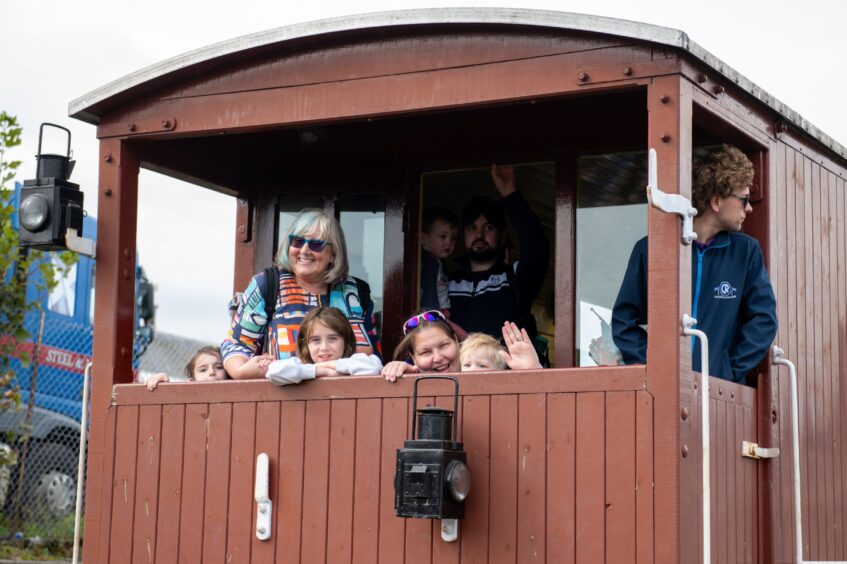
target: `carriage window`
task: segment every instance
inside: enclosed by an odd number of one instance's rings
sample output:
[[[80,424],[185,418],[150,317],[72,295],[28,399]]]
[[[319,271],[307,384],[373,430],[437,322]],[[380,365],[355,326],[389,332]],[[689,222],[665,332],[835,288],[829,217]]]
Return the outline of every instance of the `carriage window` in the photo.
[[[577,252],[576,279],[576,345],[578,366],[594,366],[598,363],[588,354],[592,339],[598,347],[615,347],[611,340],[611,312],[623,278],[633,246],[638,240],[647,234],[647,205],[645,192],[647,164],[646,153],[639,151],[580,157],[578,163],[576,229]]]
[[[547,340],[549,360],[555,365],[553,356],[555,331],[554,322],[554,273],[555,255],[555,165],[549,162],[514,166],[517,188],[541,222],[550,247],[550,255],[544,282],[533,303],[532,310],[540,336]],[[490,166],[481,168],[427,173],[422,176],[422,191],[421,212],[435,206],[446,208],[460,217],[464,205],[476,196],[483,195],[498,199],[498,194],[491,177]],[[519,259],[521,245],[534,243],[520,241],[514,228],[510,226],[507,234],[505,259],[510,265]],[[444,262],[448,272],[453,272],[458,268],[465,253],[463,234],[460,229],[453,252]]]
[[[336,211],[345,237],[351,275],[366,281],[370,287],[375,312],[378,335],[381,336],[383,301],[383,286],[385,203],[384,194],[340,194],[336,202]]]

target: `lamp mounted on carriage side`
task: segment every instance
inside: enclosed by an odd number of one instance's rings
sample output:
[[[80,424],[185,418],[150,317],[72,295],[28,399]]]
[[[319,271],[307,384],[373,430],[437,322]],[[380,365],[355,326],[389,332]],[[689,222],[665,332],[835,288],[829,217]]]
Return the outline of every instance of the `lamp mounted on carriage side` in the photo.
[[[455,377],[439,376],[425,376],[416,379],[413,390],[412,438],[404,441],[404,448],[397,450],[397,458],[395,480],[395,512],[400,517],[441,519],[442,540],[453,543],[458,537],[458,520],[464,517],[464,502],[471,489],[471,479],[462,442],[458,442],[455,418],[458,407],[458,382]],[[432,406],[417,409],[417,387],[420,380],[448,379],[454,383],[454,411]]]
[[[78,185],[68,181],[76,162],[71,159],[71,134],[68,129],[51,123],[42,123],[40,129],[35,179],[25,180],[20,196],[19,217],[20,221],[19,242],[21,247],[52,251],[68,249],[89,256],[94,256],[94,241],[82,238],[84,209],[83,204],[84,197]],[[45,125],[64,130],[67,134],[67,145],[66,154],[42,154],[43,133]]]

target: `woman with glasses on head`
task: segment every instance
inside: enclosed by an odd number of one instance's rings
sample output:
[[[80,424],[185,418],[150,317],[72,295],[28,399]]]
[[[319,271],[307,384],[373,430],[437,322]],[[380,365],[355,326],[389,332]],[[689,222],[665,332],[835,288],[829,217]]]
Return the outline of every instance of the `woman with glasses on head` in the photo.
[[[403,329],[404,337],[395,350],[394,359],[383,367],[382,374],[390,382],[396,381],[397,377],[407,373],[461,372],[462,368],[459,343],[455,330],[439,310],[428,310],[410,317],[404,324]],[[502,328],[503,339],[507,349],[502,354],[505,363],[513,370],[542,368],[537,354],[525,329],[520,329],[513,323],[507,321]],[[414,364],[409,364],[407,358]]]
[[[226,371],[234,379],[262,378],[266,376],[268,367],[272,361],[290,358],[296,354],[297,336],[302,320],[311,309],[321,306],[330,306],[340,309],[352,324],[355,338],[355,352],[374,354],[376,335],[373,320],[373,304],[368,296],[363,304],[360,295],[370,295],[364,283],[350,276],[343,232],[337,220],[319,209],[305,209],[297,216],[288,232],[281,242],[277,254],[278,280],[267,281],[267,271],[254,275],[244,293],[245,297],[233,318],[229,334],[220,346]],[[265,295],[276,295],[274,307],[266,307]],[[268,288],[269,283],[278,286]]]

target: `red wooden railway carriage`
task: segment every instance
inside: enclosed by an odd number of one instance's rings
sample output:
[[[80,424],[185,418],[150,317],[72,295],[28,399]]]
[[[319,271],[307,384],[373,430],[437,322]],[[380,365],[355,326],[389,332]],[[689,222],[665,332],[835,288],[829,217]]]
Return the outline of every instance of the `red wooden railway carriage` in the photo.
[[[681,220],[645,204],[646,151],[656,148],[660,189],[689,196],[693,153],[726,141],[743,149],[756,165],[755,210],[744,228],[761,242],[777,296],[780,329],[777,341],[799,368],[802,498],[793,496],[788,372],[763,362],[756,389],[712,379],[709,404],[711,419],[711,553],[713,562],[794,562],[794,506],[802,508],[803,558],[817,560],[847,559],[847,456],[841,444],[847,430],[847,321],[845,149],[678,31],[611,19],[559,13],[498,9],[449,9],[376,14],[296,25],[229,41],[171,59],[120,79],[71,103],[70,115],[97,125],[100,148],[98,274],[84,561],[93,562],[639,562],[698,562],[702,558],[700,388],[690,368],[690,339],[681,333],[681,317],[691,311],[690,246],[681,244]],[[461,374],[460,418],[474,485],[457,543],[442,542],[436,522],[395,517],[393,505],[394,456],[408,432],[411,380],[391,385],[379,378],[327,379],[281,390],[265,381],[174,384],[151,393],[131,383],[132,313],[138,173],[141,166],[238,197],[235,289],[271,261],[280,223],[303,204],[321,205],[339,215],[380,308],[384,351],[393,350],[405,314],[416,309],[420,207],[437,202],[459,208],[471,195],[491,189],[481,170],[492,162],[517,164],[520,189],[544,223],[555,249],[546,284],[533,311],[553,345],[555,368],[531,373]],[[595,312],[611,306],[632,242],[649,232],[649,291],[649,348],[646,366],[592,367],[584,355]],[[269,541],[256,539],[253,483],[257,454],[269,455],[274,518]],[[778,458],[757,460],[740,455],[742,440],[781,448]],[[432,384],[436,404],[450,405],[452,387]]]

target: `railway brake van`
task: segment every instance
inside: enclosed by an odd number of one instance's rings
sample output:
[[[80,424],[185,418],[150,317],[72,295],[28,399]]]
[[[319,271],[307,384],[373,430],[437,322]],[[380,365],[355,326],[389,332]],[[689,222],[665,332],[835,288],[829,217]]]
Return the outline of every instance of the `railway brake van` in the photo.
[[[100,146],[94,360],[84,542],[84,562],[441,562],[779,562],[847,560],[847,458],[844,447],[847,397],[847,245],[847,150],[678,31],[608,18],[513,9],[443,9],[373,14],[300,24],[234,39],[163,61],[98,89],[70,103],[70,115],[96,125]],[[473,485],[454,542],[445,541],[438,520],[397,517],[394,506],[395,452],[411,434],[413,378],[328,378],[280,389],[267,381],[170,384],[151,393],[132,382],[133,305],[139,168],[149,169],[238,197],[234,290],[268,265],[293,213],[306,206],[319,206],[338,216],[347,236],[352,273],[370,282],[385,356],[399,343],[403,320],[418,307],[421,211],[435,204],[458,210],[475,194],[496,194],[487,175],[492,163],[515,165],[518,188],[542,222],[552,249],[545,282],[533,306],[540,333],[548,340],[551,369],[459,374],[458,427]],[[679,197],[690,198],[692,165],[700,153],[725,142],[741,149],[754,164],[753,210],[743,229],[759,241],[777,298],[778,350],[761,363],[749,387],[710,377],[706,389],[692,369],[692,338],[683,319],[692,313],[691,252]],[[596,366],[588,352],[607,322],[634,242],[649,233],[648,350],[644,365]],[[272,523],[258,527],[255,485],[259,455],[267,454]],[[419,403],[453,408],[452,383],[421,383]],[[792,418],[792,378],[786,360],[796,366],[799,412]]]

